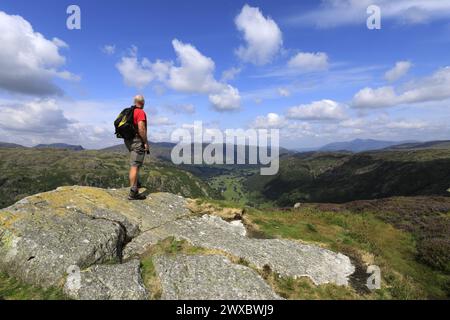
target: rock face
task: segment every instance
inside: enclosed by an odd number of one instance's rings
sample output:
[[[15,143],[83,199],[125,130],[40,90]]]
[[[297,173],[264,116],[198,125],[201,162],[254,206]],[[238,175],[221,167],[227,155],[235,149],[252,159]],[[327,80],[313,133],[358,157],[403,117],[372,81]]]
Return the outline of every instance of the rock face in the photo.
[[[184,300],[188,299],[205,300],[217,299],[226,300],[234,299],[239,300],[272,299],[281,299],[264,280],[253,270],[244,266],[231,263],[226,257],[218,255],[178,255],[176,256],[159,256],[154,261],[157,273],[161,281],[163,294],[161,299],[174,300]]]
[[[144,300],[148,298],[148,294],[146,289],[143,284],[140,272],[140,264],[139,260],[132,260],[124,264],[106,265],[95,265],[82,272],[74,266],[73,269],[69,267],[67,279],[64,287],[64,291],[70,298],[82,300]]]
[[[192,213],[188,208],[188,200],[176,195],[165,193],[151,194],[146,201],[126,201],[127,189],[109,190],[77,186],[57,188],[57,190],[25,198],[14,205],[0,211],[0,269],[28,283],[45,287],[64,285],[65,294],[77,299],[144,299],[147,295],[139,274],[139,257],[159,241],[171,236],[188,241],[192,245],[212,250],[243,259],[258,269],[268,268],[281,275],[291,277],[309,276],[316,284],[331,283],[347,286],[349,275],[355,271],[348,257],[316,246],[283,239],[255,239],[247,237],[245,227],[238,221],[227,222],[216,216],[208,214],[201,216]],[[234,264],[220,256],[193,256],[167,257],[161,256],[155,262],[162,285],[164,298],[223,298],[242,299],[259,298],[264,299],[277,297],[253,269]],[[81,269],[80,278],[76,278],[69,268]],[[198,284],[198,288],[181,286],[182,282]],[[206,285],[212,288],[210,292],[203,291]],[[232,286],[226,282],[230,279],[235,279]]]
[[[296,241],[276,239],[254,239],[246,237],[244,226],[226,222],[217,216],[203,215],[205,216],[186,219],[180,219],[166,224],[152,231],[153,241],[166,238],[168,236],[174,236],[179,239],[184,239],[196,246],[223,251],[237,257],[242,258],[261,269],[267,266],[273,271],[281,275],[295,278],[305,276],[309,277],[316,284],[334,283],[340,285],[348,285],[348,278],[355,270],[348,257],[313,245],[303,244]],[[136,237],[137,242],[141,237]]]

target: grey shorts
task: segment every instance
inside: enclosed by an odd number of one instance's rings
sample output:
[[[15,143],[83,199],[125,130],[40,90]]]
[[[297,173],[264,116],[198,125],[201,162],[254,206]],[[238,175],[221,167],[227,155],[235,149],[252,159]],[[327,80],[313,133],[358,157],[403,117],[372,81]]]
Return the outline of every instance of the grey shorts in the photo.
[[[145,156],[145,149],[144,144],[140,138],[139,137],[135,137],[134,139],[129,140],[125,140],[125,144],[130,153],[130,166],[135,167],[141,167],[143,164]]]

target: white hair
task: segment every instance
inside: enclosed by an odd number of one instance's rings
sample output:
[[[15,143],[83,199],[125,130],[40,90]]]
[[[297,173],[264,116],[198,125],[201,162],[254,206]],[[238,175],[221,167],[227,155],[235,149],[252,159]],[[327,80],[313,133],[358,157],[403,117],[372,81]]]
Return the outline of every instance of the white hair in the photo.
[[[136,95],[134,98],[134,103],[140,102],[144,102],[145,100],[144,96],[142,95]]]

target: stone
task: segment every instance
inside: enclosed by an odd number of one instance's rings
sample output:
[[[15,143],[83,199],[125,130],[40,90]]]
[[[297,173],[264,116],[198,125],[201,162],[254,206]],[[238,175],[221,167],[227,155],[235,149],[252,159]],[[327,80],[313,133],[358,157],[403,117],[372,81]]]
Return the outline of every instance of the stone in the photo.
[[[260,300],[266,300],[281,299],[265,281],[253,270],[245,266],[234,264],[224,256],[218,255],[180,255],[168,256],[164,255],[154,258],[155,269],[160,280],[162,288],[162,299],[167,300]]]
[[[124,264],[106,265],[95,265],[84,271],[80,272],[75,268],[74,272],[69,273],[64,288],[64,292],[69,298],[80,300],[143,300],[148,299],[148,292],[144,286],[140,272],[140,264],[139,260],[132,260]]]
[[[271,297],[264,282],[253,269],[268,270],[285,277],[308,277],[316,284],[332,283],[340,285],[348,285],[348,276],[354,272],[354,267],[347,256],[314,245],[286,239],[260,239],[250,238],[241,220],[243,213],[239,214],[233,211],[220,212],[220,216],[209,214],[200,215],[203,209],[194,210],[190,207],[194,201],[168,193],[153,193],[145,201],[127,201],[127,189],[108,190],[89,187],[72,186],[66,187],[28,197],[7,208],[0,210],[0,270],[27,283],[43,287],[60,286],[65,283],[65,293],[76,299],[144,299],[143,287],[140,279],[138,260],[151,246],[168,237],[183,239],[196,246],[224,255],[215,258],[185,257],[178,261],[161,260],[160,277],[173,270],[182,270],[180,266],[191,266],[198,283],[212,283],[214,278],[213,271],[215,266],[224,278],[241,279],[242,274],[247,275],[249,280],[242,282],[249,288],[258,288],[262,290],[261,297]],[[251,297],[255,292],[238,286],[238,292],[230,288],[230,293],[211,292],[211,296],[226,297]],[[250,268],[234,264],[223,257],[232,256],[249,263]],[[201,298],[208,295],[202,288],[186,288]],[[228,288],[223,280],[217,280],[220,288]],[[188,284],[192,275],[188,273],[184,275]],[[166,286],[177,285],[162,279]],[[206,270],[203,274],[206,279],[201,279],[202,267]],[[213,267],[207,268],[209,261]]]
[[[45,287],[58,285],[65,275],[67,268],[72,265],[76,265],[83,269],[95,264],[120,261],[123,255],[123,248],[127,242],[141,233],[190,214],[186,206],[186,199],[169,193],[154,193],[148,200],[131,202],[126,200],[127,189],[110,190],[88,187],[71,186],[73,187],[61,187],[53,191],[37,194],[26,198],[7,208],[0,210],[0,269],[28,283]]]
[[[177,238],[186,240],[195,246],[219,250],[243,259],[261,269],[267,267],[282,276],[297,278],[302,277],[308,277],[317,285],[329,283],[340,285],[348,285],[349,277],[355,270],[349,258],[342,254],[333,252],[318,246],[285,239],[257,239],[249,238],[242,234],[241,229],[232,224],[214,216],[205,215],[201,217],[186,219],[179,219],[167,224],[156,230],[161,238],[164,232],[167,236],[173,236]]]

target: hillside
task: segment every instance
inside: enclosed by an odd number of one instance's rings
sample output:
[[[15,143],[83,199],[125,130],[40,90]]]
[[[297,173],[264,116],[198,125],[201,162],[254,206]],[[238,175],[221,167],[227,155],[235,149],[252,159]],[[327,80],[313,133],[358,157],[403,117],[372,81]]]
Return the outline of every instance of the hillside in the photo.
[[[153,142],[149,142],[151,150],[151,156],[154,158],[160,159],[166,161],[170,161],[171,157],[171,151],[174,145],[175,144],[165,142],[157,143]],[[98,150],[101,152],[115,152],[124,153],[128,154],[128,151],[124,143],[122,143],[117,145],[105,148]]]
[[[14,143],[0,142],[0,148],[25,148],[24,146],[17,144]]]
[[[52,144],[39,144],[35,146],[34,147],[34,148],[47,149],[63,149],[75,151],[79,151],[86,150],[80,145],[74,145],[62,143],[54,143]]]
[[[0,297],[4,299],[32,298],[61,299],[308,299],[415,299],[448,297],[448,274],[423,264],[418,256],[413,234],[377,217],[360,202],[358,209],[340,208],[301,207],[294,210],[260,210],[248,208],[229,207],[222,202],[188,199],[168,193],[151,193],[145,201],[131,202],[125,200],[128,189],[102,189],[89,187],[69,186],[25,198],[9,208],[0,211]],[[375,264],[381,268],[381,289],[371,291],[365,287],[367,266]],[[440,216],[448,223],[450,204],[447,198],[442,198],[440,210],[423,207],[423,215]]]
[[[450,149],[450,140],[443,140],[441,141],[433,141],[423,142],[411,143],[407,143],[396,145],[391,146],[386,149],[399,150],[404,150],[425,149]]]
[[[318,149],[318,151],[324,152],[337,151],[342,151],[361,152],[365,151],[378,150],[387,148],[391,146],[407,143],[406,141],[404,142],[386,141],[370,139],[355,139],[355,140],[343,142],[336,142],[328,144]]]
[[[74,151],[58,149],[41,149],[28,148],[24,149],[0,149],[0,169],[2,173],[0,177],[0,208],[7,206],[26,196],[45,191],[51,190],[63,185],[78,185],[104,187],[124,187],[128,185],[128,155],[124,153],[117,153],[94,151]],[[166,191],[190,197],[214,196],[215,192],[204,182],[190,173],[180,169],[166,162],[162,162],[150,156],[146,161],[146,165],[142,172],[142,183],[152,191]]]
[[[448,190],[450,186],[450,149],[441,149],[437,150],[385,151],[368,152],[355,154],[341,153],[313,153],[299,154],[283,158],[280,165],[280,171],[277,175],[270,177],[262,177],[255,174],[245,181],[244,186],[253,196],[261,201],[272,201],[281,206],[292,205],[297,202],[331,202],[340,203],[354,200],[373,199],[396,196],[438,195],[449,196]]]

